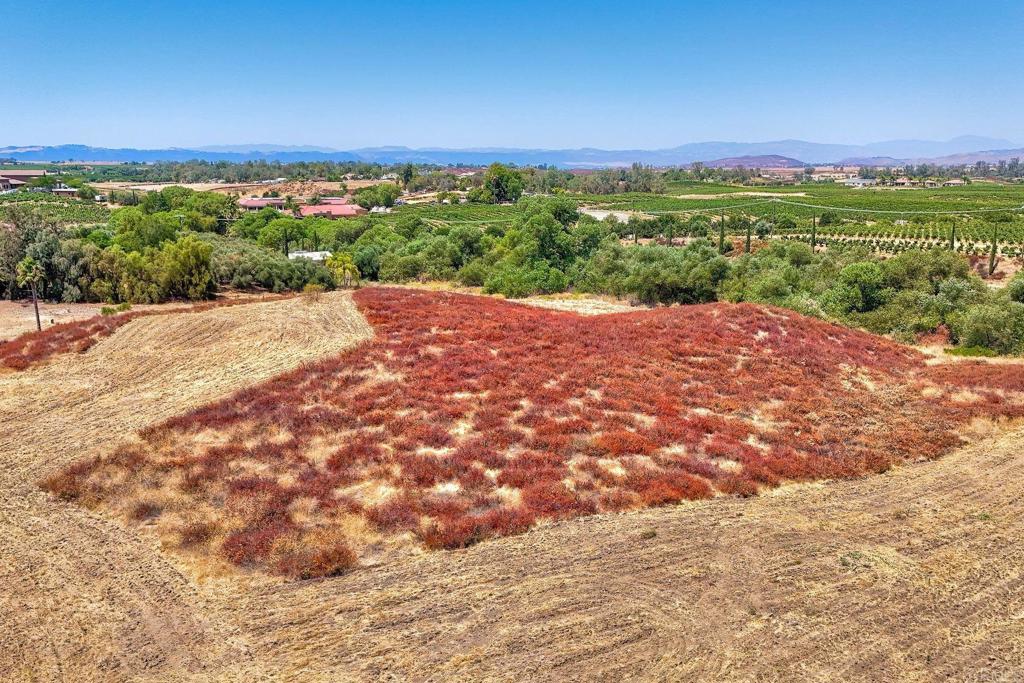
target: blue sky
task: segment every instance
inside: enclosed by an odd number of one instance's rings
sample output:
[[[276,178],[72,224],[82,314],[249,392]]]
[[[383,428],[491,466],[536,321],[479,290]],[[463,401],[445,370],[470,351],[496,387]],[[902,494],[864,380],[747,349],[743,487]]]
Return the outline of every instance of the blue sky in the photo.
[[[860,143],[893,138],[943,139],[967,133],[1024,140],[1024,2],[992,0],[983,3],[894,1],[690,2],[364,2],[62,2],[33,0],[7,4],[0,22],[0,145],[80,143],[102,146],[156,147],[248,143],[309,144],[344,149],[377,145],[651,148],[705,140],[751,141],[796,138],[825,142]]]

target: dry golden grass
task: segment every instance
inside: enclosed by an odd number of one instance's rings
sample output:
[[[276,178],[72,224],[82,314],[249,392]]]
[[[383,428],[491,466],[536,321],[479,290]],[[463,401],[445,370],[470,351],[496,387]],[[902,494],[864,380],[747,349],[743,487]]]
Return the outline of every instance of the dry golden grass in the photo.
[[[204,618],[195,611],[201,599],[191,581],[162,554],[152,540],[95,514],[50,499],[37,488],[39,478],[95,449],[112,446],[140,428],[322,356],[348,348],[373,334],[347,294],[331,293],[314,302],[297,299],[215,309],[206,312],[147,317],[133,321],[85,353],[59,356],[46,365],[0,376],[0,671],[16,680],[52,680],[56,678],[131,680],[157,666],[189,667],[226,647],[221,637],[210,636]],[[159,505],[166,502],[156,490],[144,503]]]
[[[259,576],[222,575],[215,566],[181,568],[162,551],[154,535],[45,497],[34,486],[40,477],[93,448],[110,446],[136,428],[261,379],[309,357],[343,348],[370,333],[344,296],[331,294],[312,306],[296,300],[135,321],[89,351],[0,380],[0,679],[16,681],[337,681],[360,680],[515,681],[680,681],[1017,681],[1024,677],[1024,433],[1003,429],[942,459],[852,481],[784,487],[764,497],[713,501],[547,524],[524,535],[480,544],[464,551],[431,553],[321,581],[283,582]],[[249,346],[242,336],[256,334],[261,343]]]

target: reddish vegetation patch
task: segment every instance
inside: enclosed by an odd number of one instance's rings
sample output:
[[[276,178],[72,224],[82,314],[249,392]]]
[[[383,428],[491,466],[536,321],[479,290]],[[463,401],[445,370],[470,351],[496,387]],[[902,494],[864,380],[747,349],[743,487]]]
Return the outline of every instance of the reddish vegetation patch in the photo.
[[[960,442],[955,429],[975,416],[1021,416],[1024,374],[1016,367],[961,363],[952,368],[927,366],[921,353],[880,338],[779,310],[747,305],[714,304],[590,317],[528,307],[488,298],[372,287],[356,293],[357,303],[378,332],[374,341],[330,360],[306,366],[145,431],[139,442],[112,455],[70,468],[51,480],[47,487],[64,498],[111,506],[126,516],[153,520],[184,547],[206,547],[232,562],[300,577],[337,573],[361,558],[417,543],[433,548],[453,548],[527,529],[536,521],[661,505],[722,494],[747,496],[782,482],[844,477],[885,470],[897,461],[936,457]]]
[[[0,365],[15,370],[22,370],[63,353],[83,353],[103,338],[109,336],[120,327],[138,318],[171,313],[200,312],[220,307],[251,303],[257,300],[250,298],[218,300],[185,306],[124,312],[107,316],[99,315],[86,319],[57,324],[40,331],[25,333],[7,342],[0,342]]]

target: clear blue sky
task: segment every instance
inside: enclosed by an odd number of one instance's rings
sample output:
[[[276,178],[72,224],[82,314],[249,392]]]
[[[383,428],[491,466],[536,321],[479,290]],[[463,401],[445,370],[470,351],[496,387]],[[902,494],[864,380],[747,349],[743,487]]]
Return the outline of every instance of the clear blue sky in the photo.
[[[621,2],[320,2],[69,2],[21,0],[6,4],[0,22],[0,145],[78,143],[106,146],[153,147],[243,143],[310,144],[343,149],[378,145],[651,148],[705,140],[752,141],[789,138],[852,144],[892,138],[943,139],[966,133],[1024,140],[1024,1],[909,1]]]

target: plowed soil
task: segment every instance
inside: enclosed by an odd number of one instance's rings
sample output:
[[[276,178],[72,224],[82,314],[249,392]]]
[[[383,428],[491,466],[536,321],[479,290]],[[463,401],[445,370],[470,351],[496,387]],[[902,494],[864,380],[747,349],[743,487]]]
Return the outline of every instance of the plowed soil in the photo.
[[[626,514],[612,514],[547,524],[519,536],[490,541],[465,550],[428,553],[328,580],[289,582],[253,575],[204,576],[161,551],[154,535],[76,506],[51,500],[36,487],[39,478],[142,427],[367,338],[372,332],[345,295],[328,295],[318,303],[294,300],[135,320],[84,354],[64,356],[45,366],[0,377],[0,676],[15,681],[384,680],[507,680],[1016,681],[1024,675],[1024,433],[1007,429],[941,458],[852,481],[786,487],[754,499],[724,498]]]

